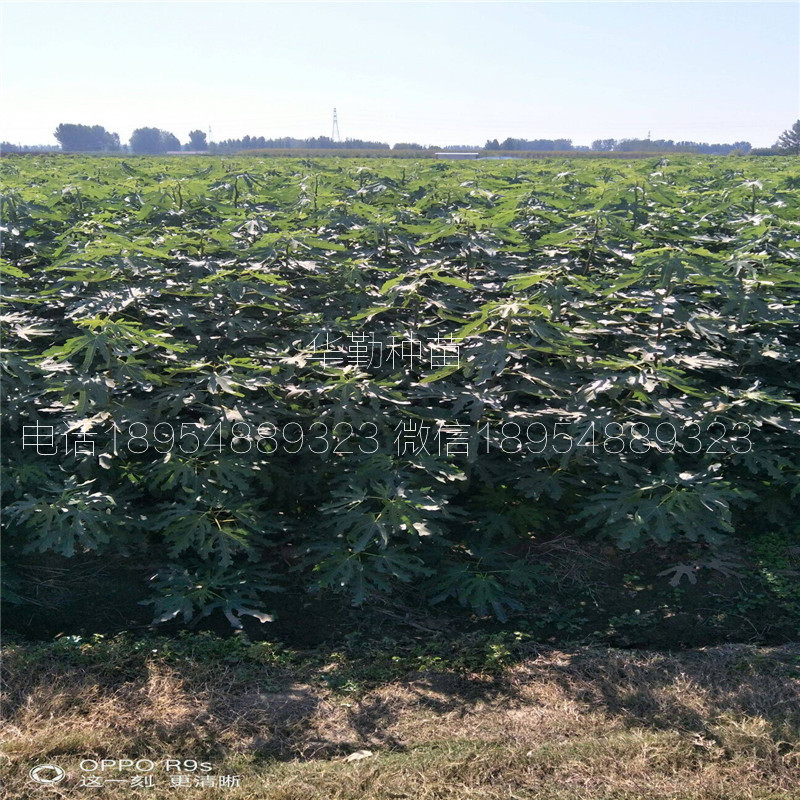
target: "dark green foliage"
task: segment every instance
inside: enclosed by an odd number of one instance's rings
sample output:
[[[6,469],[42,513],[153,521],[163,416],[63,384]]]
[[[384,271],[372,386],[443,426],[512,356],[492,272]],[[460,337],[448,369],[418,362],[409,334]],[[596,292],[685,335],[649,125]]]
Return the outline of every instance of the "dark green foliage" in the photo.
[[[3,492],[8,562],[27,552],[121,552],[152,565],[157,619],[186,618],[220,609],[237,626],[241,615],[264,617],[268,593],[290,584],[348,592],[356,603],[405,585],[423,602],[455,601],[482,614],[508,615],[539,578],[525,551],[530,541],[564,533],[604,537],[623,549],[684,540],[716,546],[730,536],[747,536],[751,519],[796,537],[800,460],[800,271],[798,173],[793,160],[700,159],[475,163],[313,160],[96,159],[45,157],[3,160],[4,283]],[[360,334],[387,344],[410,333],[423,342],[450,335],[461,344],[458,364],[435,366],[424,358],[357,367],[322,360]],[[470,454],[397,450],[398,429],[462,424]],[[23,446],[23,433],[35,425],[69,429],[72,452],[47,456]],[[81,435],[95,439],[95,453],[74,452]]]

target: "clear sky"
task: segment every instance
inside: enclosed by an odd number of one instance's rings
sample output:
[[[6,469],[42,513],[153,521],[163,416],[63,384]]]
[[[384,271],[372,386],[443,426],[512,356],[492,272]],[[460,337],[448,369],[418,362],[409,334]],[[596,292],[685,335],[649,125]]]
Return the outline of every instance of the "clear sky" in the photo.
[[[330,136],[333,106],[338,108],[341,137],[437,144],[483,144],[487,138],[570,138],[577,144],[588,144],[595,138],[647,137],[719,142],[747,140],[758,146],[769,145],[800,116],[800,5],[796,2],[361,2],[279,3],[119,2],[4,2],[2,6],[1,139],[26,144],[56,143],[51,134],[59,122],[101,124],[127,141],[134,127],[155,126],[174,132],[185,143],[189,129],[212,129],[213,140],[246,135]]]

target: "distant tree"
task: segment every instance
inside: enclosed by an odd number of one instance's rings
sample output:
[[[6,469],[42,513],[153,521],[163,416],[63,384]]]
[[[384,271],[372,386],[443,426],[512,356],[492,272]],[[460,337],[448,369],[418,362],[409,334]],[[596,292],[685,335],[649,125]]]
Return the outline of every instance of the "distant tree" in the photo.
[[[64,151],[81,152],[115,151],[120,149],[120,143],[118,134],[109,132],[103,127],[99,125],[92,126],[77,124],[70,124],[60,123],[54,132],[54,136]]]
[[[484,147],[485,150],[500,150],[500,145],[497,139],[488,140],[487,141]]]
[[[601,151],[605,152],[612,151],[615,147],[617,143],[615,139],[599,139],[592,142],[591,149],[595,151]]]
[[[134,153],[149,154],[164,152],[167,149],[163,147],[161,133],[159,129],[151,127],[135,129],[130,138],[130,148]]]
[[[792,126],[781,134],[775,146],[781,153],[799,155],[800,157],[800,120],[797,120]]]
[[[197,151],[204,151],[208,149],[206,133],[200,130],[196,130],[189,132],[189,141],[187,147],[188,150]]]
[[[153,154],[164,153],[170,150],[180,150],[180,142],[172,133],[152,127],[147,127],[134,130],[130,140],[130,148],[133,153],[140,154]]]
[[[625,139],[623,140],[615,141],[612,150],[619,152],[658,152],[662,153],[669,152],[692,153],[714,155],[726,155],[736,152],[744,154],[750,151],[751,147],[749,142],[743,141],[732,143],[713,143],[686,141],[678,141],[659,139],[654,140],[648,139]],[[595,145],[602,144],[602,140],[593,143],[593,148],[597,149]]]
[[[181,148],[181,144],[178,138],[173,134],[162,130],[161,133],[165,151],[179,151]]]
[[[392,150],[423,150],[427,148],[419,143],[410,142],[401,142],[393,144]]]

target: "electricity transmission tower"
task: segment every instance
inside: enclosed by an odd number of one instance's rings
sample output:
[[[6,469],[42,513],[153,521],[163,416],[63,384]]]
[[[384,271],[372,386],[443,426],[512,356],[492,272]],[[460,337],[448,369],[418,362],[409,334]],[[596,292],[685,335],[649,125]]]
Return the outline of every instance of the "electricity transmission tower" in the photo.
[[[340,135],[338,123],[337,112],[336,108],[334,108],[333,111],[332,135],[331,137],[334,142],[340,142]]]

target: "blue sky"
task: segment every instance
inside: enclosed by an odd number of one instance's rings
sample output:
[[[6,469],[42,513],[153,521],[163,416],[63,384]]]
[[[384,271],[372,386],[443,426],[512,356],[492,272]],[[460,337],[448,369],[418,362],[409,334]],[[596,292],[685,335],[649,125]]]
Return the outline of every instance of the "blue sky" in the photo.
[[[768,145],[800,116],[800,3],[486,2],[290,3],[6,2],[2,6],[1,140],[26,143],[56,143],[51,134],[59,122],[102,124],[126,141],[135,127],[152,125],[172,131],[184,142],[190,129],[211,127],[214,139],[251,135],[330,135],[332,108],[337,106],[342,137],[438,144],[482,144],[488,137],[569,138],[581,145],[598,138],[646,137],[718,141],[750,140],[755,146]]]

